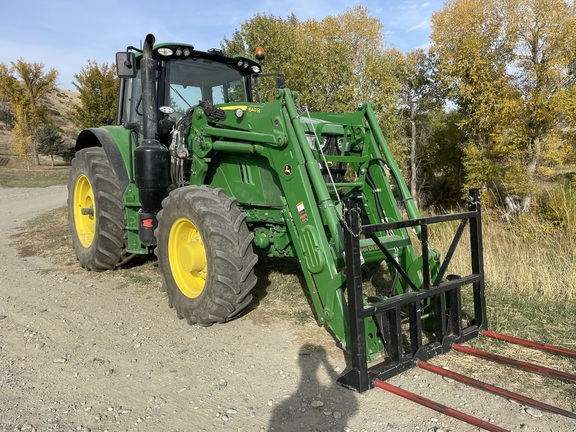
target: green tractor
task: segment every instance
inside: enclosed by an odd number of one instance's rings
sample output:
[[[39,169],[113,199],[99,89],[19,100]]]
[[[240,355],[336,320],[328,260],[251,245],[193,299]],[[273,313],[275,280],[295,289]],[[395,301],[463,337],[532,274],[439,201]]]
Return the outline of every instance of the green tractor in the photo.
[[[353,371],[343,376],[340,383],[362,392],[372,385],[362,364],[381,360],[380,376],[387,376],[410,366],[417,357],[426,358],[446,350],[445,338],[460,341],[476,335],[485,325],[481,252],[472,277],[449,278],[437,252],[427,246],[427,225],[438,221],[421,219],[382,133],[370,102],[361,102],[353,113],[300,112],[295,103],[297,95],[278,80],[274,98],[264,104],[253,100],[254,84],[261,74],[262,52],[255,59],[224,56],[220,50],[199,51],[189,44],[155,44],[154,35],[146,36],[142,51],[132,46],[115,56],[120,82],[116,124],[83,130],[77,138],[69,185],[68,210],[74,248],[80,264],[88,270],[101,271],[122,267],[138,254],[156,254],[165,292],[178,317],[202,327],[235,319],[250,302],[256,281],[254,270],[259,254],[277,258],[295,257],[299,260],[311,297],[317,322],[327,326],[340,346],[355,356]],[[384,264],[394,279],[387,295],[380,297],[364,297],[361,290],[361,275]],[[476,308],[471,330],[461,330],[459,288],[467,283],[473,287]],[[479,227],[479,206],[472,198],[470,211],[456,216],[472,227]],[[435,336],[433,343],[425,345],[420,334],[431,323]],[[408,228],[422,241],[422,252],[416,255]],[[409,348],[404,347],[406,336],[412,341]]]

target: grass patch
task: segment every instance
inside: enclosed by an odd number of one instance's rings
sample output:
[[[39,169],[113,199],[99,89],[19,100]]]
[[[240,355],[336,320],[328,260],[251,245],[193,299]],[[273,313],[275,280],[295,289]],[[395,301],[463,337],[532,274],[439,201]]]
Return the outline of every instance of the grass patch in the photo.
[[[499,221],[495,215],[485,214],[483,220],[484,273],[487,284],[502,290],[519,299],[528,298],[561,304],[565,302],[572,303],[576,300],[576,238],[534,217],[519,219],[512,224]],[[444,257],[456,229],[458,223],[447,223],[431,228],[431,245],[441,251]],[[466,233],[462,239],[449,269],[449,273],[462,274],[470,274],[470,257],[469,238]]]
[[[248,312],[255,321],[268,323],[289,320],[299,325],[303,325],[315,322],[312,303],[298,260],[294,258],[276,259],[265,257],[260,257],[255,270],[258,281],[252,292],[254,297],[252,304],[248,306]]]
[[[576,242],[572,236],[565,235],[535,218],[525,219],[516,226],[498,220],[495,215],[484,213],[482,223],[488,323],[491,330],[520,337],[576,349],[576,329],[574,325],[574,315],[576,311]],[[463,275],[471,273],[469,238],[466,231],[460,242],[447,273]],[[457,228],[457,222],[434,226],[431,230],[431,246],[441,251],[444,257]]]
[[[22,187],[26,188],[37,187],[46,187],[56,185],[66,185],[68,182],[69,164],[65,164],[61,162],[52,167],[47,159],[42,159],[43,165],[37,166],[32,166],[27,170],[25,162],[17,160],[14,156],[9,158],[3,158],[8,161],[0,167],[0,187]]]

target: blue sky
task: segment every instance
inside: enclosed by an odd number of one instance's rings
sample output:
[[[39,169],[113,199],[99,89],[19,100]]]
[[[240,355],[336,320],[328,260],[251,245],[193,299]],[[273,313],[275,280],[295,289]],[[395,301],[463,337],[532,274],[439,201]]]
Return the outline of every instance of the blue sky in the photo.
[[[154,33],[158,42],[187,42],[202,50],[220,46],[221,41],[226,37],[230,38],[235,30],[244,22],[258,13],[269,14],[285,18],[293,12],[299,20],[315,19],[319,21],[327,16],[340,14],[352,7],[359,5],[366,7],[372,17],[379,19],[383,25],[384,39],[387,47],[394,47],[404,52],[417,48],[426,48],[429,43],[431,14],[443,7],[443,0],[378,1],[374,0],[298,0],[286,1],[270,0],[245,2],[236,0],[200,1],[165,0],[153,2],[149,0],[132,1],[98,0],[89,2],[85,0],[18,0],[3,3],[0,19],[0,62],[6,64],[21,57],[27,62],[43,62],[46,69],[54,68],[59,71],[58,87],[73,90],[74,75],[91,60],[99,62],[114,62],[115,52],[123,50],[129,45],[138,46],[147,33]]]

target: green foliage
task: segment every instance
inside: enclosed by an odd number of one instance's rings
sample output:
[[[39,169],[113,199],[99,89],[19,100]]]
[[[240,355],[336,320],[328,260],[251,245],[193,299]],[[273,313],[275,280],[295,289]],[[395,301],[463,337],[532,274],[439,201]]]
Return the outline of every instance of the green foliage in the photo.
[[[1,103],[0,104],[0,122],[4,123],[8,129],[12,129],[14,125],[14,117],[12,112],[7,103],[3,102]]]
[[[439,107],[430,111],[420,117],[421,145],[418,156],[422,183],[419,187],[421,193],[425,199],[424,203],[428,205],[449,205],[461,202],[464,176],[463,169],[464,151],[465,147],[464,136],[459,126],[463,116],[461,112],[456,110],[448,111]]]
[[[41,127],[38,138],[38,152],[41,154],[50,156],[52,165],[54,167],[54,156],[61,156],[65,158],[70,156],[71,149],[65,144],[62,136],[58,130],[53,126],[48,124]]]
[[[80,128],[98,127],[102,125],[102,120],[107,118],[114,119],[116,114],[117,104],[118,81],[114,64],[103,63],[99,65],[97,62],[89,60],[87,66],[82,68],[80,72],[73,76],[77,80],[73,84],[80,94],[80,103],[73,106],[70,112],[70,117],[75,124]]]

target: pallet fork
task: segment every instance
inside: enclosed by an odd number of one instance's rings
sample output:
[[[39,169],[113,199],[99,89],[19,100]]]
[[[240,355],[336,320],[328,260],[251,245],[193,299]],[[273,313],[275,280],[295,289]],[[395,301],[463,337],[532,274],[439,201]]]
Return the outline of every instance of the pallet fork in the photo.
[[[364,225],[359,224],[358,208],[350,207],[344,216],[349,229],[344,230],[346,255],[347,281],[351,342],[351,368],[337,380],[341,385],[359,392],[363,392],[373,387],[376,379],[385,380],[414,366],[417,360],[426,360],[450,350],[453,343],[463,343],[479,335],[487,326],[482,247],[481,208],[478,189],[469,192],[467,212],[380,224]],[[370,237],[378,246],[412,290],[374,303],[365,304],[362,283],[360,244],[360,233]],[[377,232],[419,226],[421,231],[420,239],[422,250],[422,289],[415,289],[419,283],[411,280],[406,272],[392,258],[391,254],[373,233]],[[428,256],[429,248],[428,229],[431,224],[460,220],[459,226],[437,276],[431,281]],[[471,274],[456,278],[446,278],[446,272],[459,242],[468,225],[470,233],[472,269]],[[365,337],[365,319],[374,317],[385,343],[387,357],[376,366],[368,367]],[[472,318],[463,326],[461,288],[468,285],[472,285],[474,306]],[[433,339],[426,344],[421,304],[432,301],[434,318]]]
[[[348,305],[351,342],[351,367],[339,377],[338,384],[358,392],[378,387],[449,416],[489,431],[499,432],[507,430],[488,422],[474,417],[388,383],[386,380],[414,366],[450,378],[465,384],[540,409],[576,420],[575,413],[434,365],[427,362],[430,358],[455,350],[527,371],[555,377],[569,382],[576,381],[576,375],[460,345],[480,335],[563,356],[576,357],[576,351],[564,348],[521,339],[488,331],[487,325],[481,220],[481,208],[478,190],[471,189],[468,198],[468,212],[380,224],[363,225],[359,222],[361,209],[352,205],[346,210],[344,235],[346,256]],[[362,268],[360,246],[360,233],[373,240],[411,289],[389,298],[366,302],[362,284]],[[422,281],[412,281],[405,270],[392,259],[391,252],[380,242],[374,233],[393,229],[420,227],[420,239],[422,254]],[[428,257],[428,234],[430,225],[459,220],[460,224],[437,274],[432,281]],[[445,273],[467,226],[469,230],[471,261],[471,273],[460,277],[450,277]],[[386,358],[369,367],[366,343],[365,324],[366,319],[374,319],[385,343]],[[462,290],[471,288],[472,305],[463,313]],[[423,306],[432,304],[432,326],[424,324]]]

